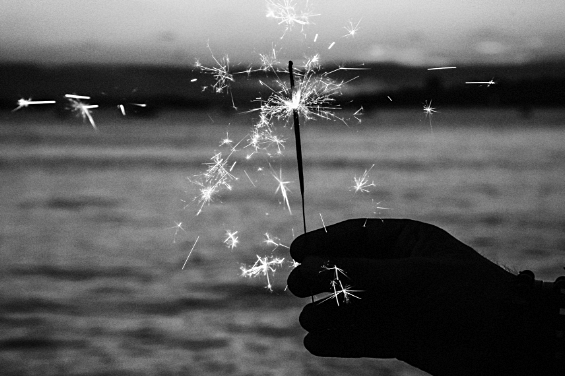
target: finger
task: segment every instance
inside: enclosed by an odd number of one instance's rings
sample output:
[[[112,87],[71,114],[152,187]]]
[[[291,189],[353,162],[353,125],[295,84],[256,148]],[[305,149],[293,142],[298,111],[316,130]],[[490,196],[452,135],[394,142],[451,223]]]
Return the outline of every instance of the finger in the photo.
[[[324,229],[320,229],[301,235],[295,239],[291,245],[290,251],[292,258],[301,263],[305,256],[310,255],[317,255],[321,254],[351,257],[367,257],[367,252],[374,258],[372,246],[378,245],[385,257],[387,253],[393,253],[396,241],[402,230],[405,225],[405,220],[388,219],[384,220],[351,219],[340,223],[328,226]]]
[[[300,263],[307,255],[322,255],[346,257],[362,257],[376,259],[384,259],[405,258],[415,256],[424,257],[455,254],[459,257],[477,257],[476,252],[453,237],[445,231],[433,225],[406,219],[362,219],[349,220],[301,235],[294,240],[290,248],[291,257]]]
[[[338,330],[329,330],[325,331],[308,333],[304,339],[304,345],[306,349],[314,355],[324,357],[331,357],[354,358],[364,357],[385,358],[393,358],[397,356],[398,352],[398,347],[393,343],[387,342],[388,338],[380,337],[361,329],[342,329]]]
[[[326,330],[345,329],[356,325],[359,321],[355,319],[360,319],[363,311],[367,304],[354,304],[355,302],[347,304],[341,303],[338,305],[339,301],[331,299],[314,302],[306,305],[303,309],[299,317],[300,325],[306,330],[310,332],[318,332]]]

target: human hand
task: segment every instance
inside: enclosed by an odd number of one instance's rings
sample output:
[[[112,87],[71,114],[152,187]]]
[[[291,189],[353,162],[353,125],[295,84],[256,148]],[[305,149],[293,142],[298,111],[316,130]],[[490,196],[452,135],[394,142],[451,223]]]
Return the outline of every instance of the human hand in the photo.
[[[326,292],[333,293],[333,299],[320,300],[305,306],[300,316],[300,324],[309,332],[304,339],[304,346],[314,355],[330,357],[354,357],[397,358],[434,375],[543,375],[543,352],[548,348],[539,333],[546,324],[528,321],[513,303],[516,276],[488,260],[438,227],[417,221],[402,219],[363,219],[349,220],[299,236],[292,244],[290,250],[292,258],[301,264],[292,271],[288,279],[288,288],[296,296],[305,297]],[[346,293],[338,293],[350,284],[349,293],[356,295],[345,301]]]

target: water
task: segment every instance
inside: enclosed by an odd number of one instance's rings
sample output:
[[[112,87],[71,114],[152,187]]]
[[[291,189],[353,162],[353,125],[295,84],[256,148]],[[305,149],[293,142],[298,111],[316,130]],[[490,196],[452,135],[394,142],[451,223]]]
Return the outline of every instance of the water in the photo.
[[[3,115],[0,131],[0,257],[0,368],[4,374],[33,375],[93,374],[132,375],[176,374],[339,375],[421,375],[419,371],[396,361],[325,359],[311,356],[302,346],[303,331],[297,321],[304,301],[283,290],[289,269],[286,265],[274,275],[274,293],[267,292],[265,279],[245,279],[240,276],[240,264],[253,264],[257,255],[270,255],[273,248],[264,243],[266,231],[287,246],[302,229],[299,191],[291,129],[279,128],[288,139],[284,157],[244,159],[247,149],[233,156],[235,181],[233,191],[226,192],[195,217],[198,206],[192,200],[199,191],[185,178],[203,172],[214,151],[228,151],[218,143],[227,135],[237,142],[251,129],[246,118],[202,113],[164,113],[158,118],[123,121],[109,112],[96,115],[99,133],[75,120],[64,121],[31,112]],[[441,109],[430,122],[418,111],[376,113],[349,127],[339,124],[307,123],[303,128],[303,150],[305,161],[307,223],[309,230],[325,225],[353,217],[406,217],[437,224],[499,264],[516,269],[532,269],[539,278],[554,279],[565,265],[565,111],[539,111],[530,119],[521,119],[515,111],[484,112]],[[272,174],[281,172],[289,183],[292,216],[285,207]],[[353,192],[354,178],[373,166],[368,176],[375,184],[368,193]],[[227,230],[238,231],[240,245],[231,251],[223,242]],[[198,235],[199,240],[184,270],[182,266]],[[280,246],[272,254],[288,258],[287,249]],[[173,228],[180,221],[185,231]]]

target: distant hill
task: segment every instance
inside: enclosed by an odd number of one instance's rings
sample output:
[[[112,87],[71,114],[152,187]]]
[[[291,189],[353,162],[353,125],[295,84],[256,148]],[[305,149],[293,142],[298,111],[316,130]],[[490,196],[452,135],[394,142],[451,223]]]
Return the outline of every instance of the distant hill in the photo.
[[[195,67],[80,65],[47,66],[26,64],[2,64],[0,68],[0,108],[13,109],[19,98],[32,98],[36,100],[63,99],[65,94],[70,93],[91,96],[90,102],[102,105],[115,105],[133,103],[143,103],[156,110],[166,107],[197,108],[217,107],[228,108],[234,104],[243,110],[258,106],[251,101],[259,97],[266,99],[270,93],[269,89],[259,83],[259,79],[276,87],[271,81],[275,79],[275,75],[262,72],[236,74],[231,85],[231,92],[215,93],[211,86],[215,83],[213,75],[203,73]],[[459,66],[455,69],[430,71],[423,67],[410,67],[393,64],[352,64],[347,67],[360,68],[364,70],[338,70],[329,76],[338,81],[352,81],[343,87],[342,96],[336,98],[341,106],[364,106],[365,110],[377,109],[380,105],[395,106],[412,105],[429,99],[441,105],[474,106],[565,106],[565,61],[517,65],[501,65]],[[486,81],[495,80],[495,85],[464,84],[469,81]],[[232,67],[231,72],[243,72],[250,67]],[[333,71],[336,67],[329,67],[319,73]]]

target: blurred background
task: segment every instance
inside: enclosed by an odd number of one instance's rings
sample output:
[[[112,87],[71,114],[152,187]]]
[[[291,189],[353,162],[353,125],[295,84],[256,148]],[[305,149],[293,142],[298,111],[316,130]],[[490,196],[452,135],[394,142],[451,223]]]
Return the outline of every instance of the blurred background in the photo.
[[[546,281],[562,274],[565,263],[565,47],[561,41],[565,28],[558,16],[565,13],[563,1],[474,1],[463,4],[439,0],[417,4],[407,1],[253,1],[57,0],[45,2],[0,0],[0,374],[13,375],[419,375],[425,374],[396,360],[315,358],[303,348],[298,316],[306,301],[294,297],[284,289],[291,265],[287,247],[303,230],[293,128],[283,119],[272,124],[285,146],[256,150],[248,142],[259,117],[260,100],[281,89],[276,79],[289,80],[283,71],[290,59],[300,69],[318,53],[321,66],[316,74],[345,84],[332,97],[337,119],[302,120],[307,227],[313,229],[354,217],[406,217],[437,224],[500,265],[516,270],[530,269]],[[220,152],[231,174],[230,186],[202,206],[199,181]],[[286,262],[269,275],[273,291],[268,291],[266,277],[242,278],[240,267],[252,265],[258,257],[284,257]],[[276,177],[287,183],[290,213]],[[367,176],[366,191],[355,190],[356,178]]]

